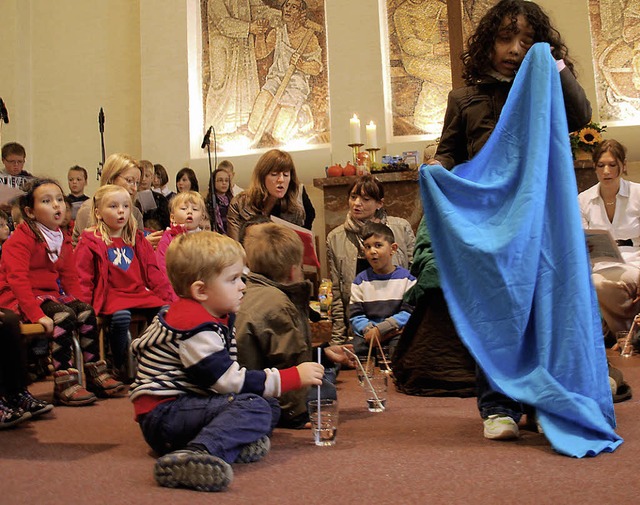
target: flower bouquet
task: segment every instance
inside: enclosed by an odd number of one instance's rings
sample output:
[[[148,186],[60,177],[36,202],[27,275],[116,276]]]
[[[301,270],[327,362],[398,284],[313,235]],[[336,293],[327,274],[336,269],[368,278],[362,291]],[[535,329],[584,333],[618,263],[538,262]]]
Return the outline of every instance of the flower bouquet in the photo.
[[[574,159],[591,159],[591,154],[595,148],[603,139],[602,134],[606,129],[606,125],[602,126],[596,122],[592,121],[581,129],[575,132],[570,133],[570,141],[572,153]]]

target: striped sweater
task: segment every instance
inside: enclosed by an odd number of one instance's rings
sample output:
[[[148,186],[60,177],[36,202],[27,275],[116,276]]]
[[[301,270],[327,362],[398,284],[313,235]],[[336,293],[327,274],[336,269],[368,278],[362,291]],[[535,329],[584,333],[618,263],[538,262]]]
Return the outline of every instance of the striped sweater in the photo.
[[[143,409],[148,412],[156,404],[164,399],[186,394],[204,395],[236,393],[253,393],[265,396],[275,397],[286,391],[300,387],[300,377],[295,367],[283,370],[272,368],[261,370],[248,370],[238,365],[236,358],[237,353],[233,314],[222,320],[213,317],[195,300],[180,299],[167,310],[162,310],[143,334],[132,342],[132,350],[138,361],[138,371],[130,390],[130,401],[150,404],[150,396],[156,398],[151,407]],[[194,326],[189,330],[181,330],[187,320]],[[136,414],[145,413],[136,405]],[[175,313],[174,318],[167,317]],[[168,323],[168,318],[174,326]]]
[[[392,331],[404,328],[414,308],[403,301],[404,294],[416,283],[415,277],[405,268],[397,266],[392,273],[383,275],[375,273],[371,267],[361,272],[356,277],[351,287],[351,296],[349,306],[349,318],[354,333],[361,336],[369,329],[374,326],[378,327],[382,336]]]

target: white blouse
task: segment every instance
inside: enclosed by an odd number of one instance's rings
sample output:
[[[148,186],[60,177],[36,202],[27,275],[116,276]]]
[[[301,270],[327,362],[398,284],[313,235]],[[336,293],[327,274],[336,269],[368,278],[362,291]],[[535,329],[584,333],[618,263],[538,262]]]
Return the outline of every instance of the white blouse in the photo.
[[[620,186],[616,199],[615,211],[612,223],[608,218],[604,201],[600,195],[600,182],[579,194],[578,198],[582,219],[583,229],[604,229],[609,231],[615,240],[632,240],[634,246],[621,246],[620,251],[626,262],[640,266],[640,184],[621,179]]]

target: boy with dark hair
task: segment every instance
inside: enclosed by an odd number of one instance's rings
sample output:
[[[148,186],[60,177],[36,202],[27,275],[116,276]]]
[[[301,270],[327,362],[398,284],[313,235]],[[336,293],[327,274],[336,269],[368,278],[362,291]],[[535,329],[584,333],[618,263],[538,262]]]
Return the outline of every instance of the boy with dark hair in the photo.
[[[362,233],[364,253],[370,266],[357,275],[351,287],[351,296],[348,310],[351,324],[354,334],[353,344],[357,355],[367,355],[373,338],[389,347],[391,355],[408,320],[413,308],[403,301],[404,294],[416,283],[415,277],[405,268],[394,265],[392,259],[398,247],[391,229],[382,223],[370,222],[365,225]]]
[[[71,219],[75,220],[78,210],[84,201],[88,200],[89,198],[84,192],[88,179],[88,175],[86,169],[80,166],[76,165],[68,169],[68,184],[70,192],[66,197],[71,205]]]
[[[190,488],[201,491],[219,491],[225,489],[233,478],[231,463],[257,461],[266,455],[270,446],[269,436],[280,415],[279,405],[273,398],[287,391],[321,383],[323,366],[308,361],[281,371],[276,369],[249,370],[240,366],[236,360],[236,348],[234,320],[241,303],[245,286],[242,278],[245,256],[242,246],[231,238],[216,233],[204,232],[180,235],[173,240],[166,253],[167,272],[173,288],[180,298],[167,309],[162,310],[142,336],[133,341],[132,350],[139,362],[138,372],[130,393],[136,415],[146,441],[161,456],[155,464],[155,479],[161,486]]]

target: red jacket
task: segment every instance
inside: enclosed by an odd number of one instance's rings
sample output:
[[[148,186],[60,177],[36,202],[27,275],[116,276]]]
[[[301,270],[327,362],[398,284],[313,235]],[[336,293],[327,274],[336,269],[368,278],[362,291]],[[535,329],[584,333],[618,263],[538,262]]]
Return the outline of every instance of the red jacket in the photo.
[[[105,304],[108,287],[108,269],[109,265],[107,253],[108,246],[100,237],[95,235],[93,230],[85,230],[82,234],[75,250],[75,256],[80,282],[80,294],[79,298],[83,301],[92,305],[96,313],[100,315]],[[154,294],[168,303],[174,300],[175,296],[166,276],[158,267],[153,247],[141,231],[137,231],[134,249],[135,254],[140,264],[143,282]]]
[[[39,306],[42,302],[35,297],[45,295],[57,297],[61,296],[61,290],[68,295],[79,298],[81,292],[74,260],[73,249],[69,237],[65,235],[59,258],[55,263],[50,260],[46,250],[46,243],[38,242],[34,233],[26,223],[21,223],[3,246],[0,264],[0,306],[20,311],[29,322],[36,322],[45,315]]]

